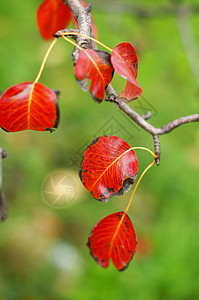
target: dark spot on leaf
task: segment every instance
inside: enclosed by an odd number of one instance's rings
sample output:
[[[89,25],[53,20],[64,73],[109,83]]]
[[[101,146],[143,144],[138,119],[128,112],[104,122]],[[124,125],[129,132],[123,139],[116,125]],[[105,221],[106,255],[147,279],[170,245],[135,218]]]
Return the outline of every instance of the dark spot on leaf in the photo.
[[[2,127],[1,127],[4,131],[9,132],[9,131],[5,129]]]
[[[124,222],[127,228],[129,229],[129,225],[128,222],[124,221],[126,222]]]
[[[105,197],[111,193],[114,192],[114,188],[111,188],[107,187],[105,193],[100,196]]]
[[[125,270],[128,266],[130,262],[134,256],[134,255],[136,251],[135,250],[133,254],[132,252],[132,255],[128,263],[124,264],[124,266],[120,269],[119,270],[120,272]]]
[[[59,123],[60,119],[60,111],[59,106],[58,97],[60,93],[61,92],[57,90],[54,92],[56,96],[56,104],[55,102],[56,108],[56,118],[55,123],[53,127],[54,128],[58,128]]]
[[[101,102],[102,104],[103,99],[101,99],[97,98],[95,94],[90,91],[90,93],[92,97],[95,102],[100,104]]]
[[[123,218],[122,217],[122,215],[120,214],[116,214],[116,217],[119,219]]]
[[[129,178],[129,175],[125,174],[125,175],[124,179],[125,178],[123,182],[123,188],[122,186],[123,192],[125,192],[123,191],[128,192],[130,190],[131,186],[135,181],[137,177],[137,175],[136,173],[133,177]]]
[[[55,130],[52,128],[46,128],[46,131],[50,131],[48,132],[53,133]]]
[[[83,170],[82,163],[83,165],[84,159],[84,155],[80,164],[79,173],[80,180],[82,181],[83,175],[82,177],[82,172],[87,172],[87,170]],[[97,138],[93,140],[91,144],[86,148],[85,153],[88,148],[96,143],[97,143],[97,142],[100,138],[101,137],[97,137]]]

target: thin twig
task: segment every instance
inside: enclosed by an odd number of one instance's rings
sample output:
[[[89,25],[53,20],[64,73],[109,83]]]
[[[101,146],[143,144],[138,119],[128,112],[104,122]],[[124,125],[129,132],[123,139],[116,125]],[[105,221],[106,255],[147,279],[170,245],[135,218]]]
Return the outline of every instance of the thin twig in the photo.
[[[147,111],[145,115],[142,115],[143,119],[147,120],[151,118],[152,117],[152,113],[149,111]]]
[[[166,124],[161,127],[157,128],[147,122],[140,114],[136,112],[127,104],[121,101],[119,101],[119,97],[115,100],[116,102],[118,107],[124,112],[141,127],[146,131],[149,133],[154,136],[155,135],[160,136],[158,135],[163,135],[170,132],[180,126],[191,122],[199,122],[199,114],[195,114],[179,118]]]

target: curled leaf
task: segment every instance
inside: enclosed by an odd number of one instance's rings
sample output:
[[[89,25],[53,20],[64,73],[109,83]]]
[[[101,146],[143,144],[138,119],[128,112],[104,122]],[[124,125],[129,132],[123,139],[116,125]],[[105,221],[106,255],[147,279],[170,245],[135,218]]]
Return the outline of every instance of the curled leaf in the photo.
[[[113,196],[121,196],[124,191],[128,191],[136,179],[137,174],[138,170],[138,162],[137,157],[134,151],[127,142],[120,138],[115,136],[101,136],[94,140],[85,152],[80,168],[80,178],[82,182],[85,187],[94,198],[100,201],[106,202]]]
[[[137,56],[134,47],[130,44],[126,42],[124,43],[118,44],[113,50],[111,54],[111,62],[116,72],[122,77],[127,80],[127,83],[124,89],[120,95],[119,95],[122,100],[126,100],[126,102],[130,102],[138,97],[142,94],[142,90],[137,81],[136,80],[137,76],[138,62]]]
[[[59,108],[57,96],[53,91],[40,83],[24,82],[11,87],[1,96],[0,101],[0,126],[5,130],[10,132],[14,132],[29,129],[40,131],[52,130],[52,128],[57,128],[59,121]]]
[[[71,12],[69,7],[61,0],[46,0],[42,2],[37,11],[37,24],[40,32],[43,38],[47,40],[53,38],[53,34],[57,32],[57,31],[66,28],[69,23],[71,19]]]
[[[96,50],[81,50],[76,64],[74,72],[78,83],[83,90],[86,91],[85,83],[88,77],[91,81],[90,88],[90,92],[93,98],[96,102],[101,103],[104,98],[104,91],[107,86],[111,81],[113,76],[113,69],[110,60],[110,54],[104,51]]]
[[[118,212],[109,215],[97,223],[92,230],[89,237],[87,244],[90,250],[90,253],[99,265],[106,269],[109,265],[109,260],[111,259],[115,267],[120,271],[122,271],[126,269],[135,252],[136,248],[136,234],[132,223],[128,215],[124,212]]]

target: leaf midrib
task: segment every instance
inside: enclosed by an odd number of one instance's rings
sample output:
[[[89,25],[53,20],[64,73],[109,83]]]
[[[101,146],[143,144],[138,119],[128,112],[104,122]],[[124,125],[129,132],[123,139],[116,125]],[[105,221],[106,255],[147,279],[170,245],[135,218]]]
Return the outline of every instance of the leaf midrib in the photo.
[[[90,192],[91,192],[93,188],[96,184],[108,170],[111,166],[115,163],[124,155],[131,150],[133,149],[131,148],[130,148],[124,152],[111,163],[102,173],[93,184],[90,190]]]

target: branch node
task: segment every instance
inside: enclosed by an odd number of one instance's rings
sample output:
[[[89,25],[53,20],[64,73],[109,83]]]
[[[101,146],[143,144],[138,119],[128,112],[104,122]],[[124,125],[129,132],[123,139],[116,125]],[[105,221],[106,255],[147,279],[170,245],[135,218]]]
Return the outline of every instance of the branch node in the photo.
[[[58,38],[63,36],[65,34],[63,33],[68,33],[72,32],[79,33],[79,30],[70,28],[65,28],[67,29],[60,30],[53,34],[54,37]],[[77,39],[77,36],[73,35],[67,35],[69,36],[75,40]]]
[[[91,12],[92,8],[92,4],[90,2],[87,7],[85,9],[85,13],[87,14]]]
[[[152,113],[149,111],[147,111],[145,115],[142,116],[143,119],[146,120],[150,119],[152,117]]]
[[[110,102],[115,102],[115,100],[117,97],[113,94],[109,94],[105,99],[105,101]]]

